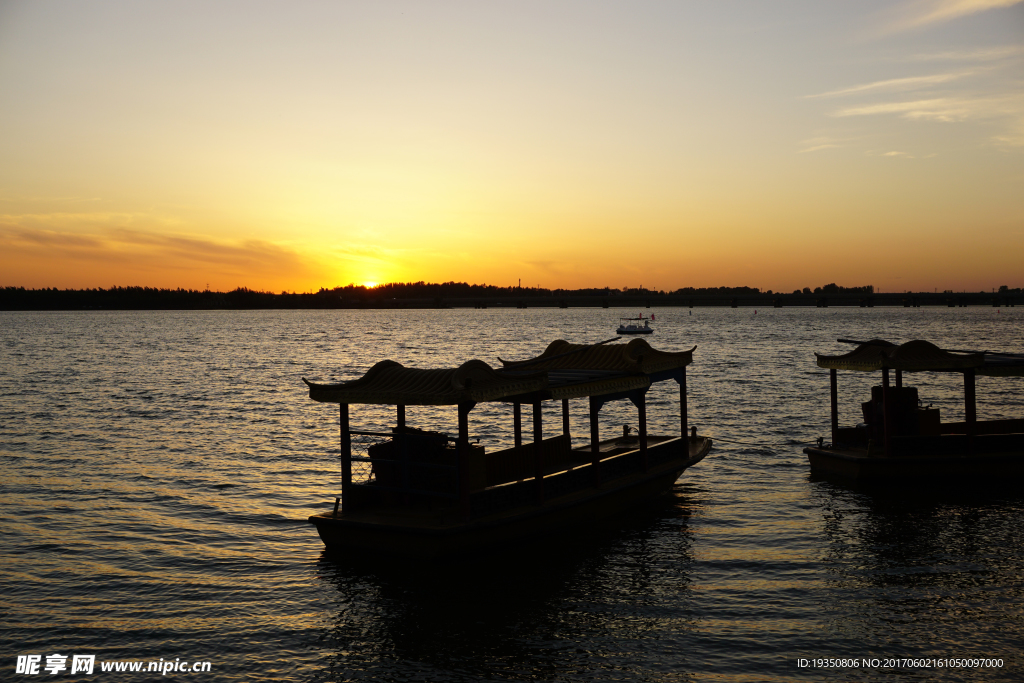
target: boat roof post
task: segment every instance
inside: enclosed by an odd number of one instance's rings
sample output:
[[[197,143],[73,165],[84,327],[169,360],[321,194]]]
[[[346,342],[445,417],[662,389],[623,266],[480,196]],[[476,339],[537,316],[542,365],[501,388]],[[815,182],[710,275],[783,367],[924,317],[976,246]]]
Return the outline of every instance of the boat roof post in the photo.
[[[349,416],[349,405],[345,403],[339,403],[340,444],[339,454],[341,471],[343,511],[352,509],[352,501],[349,494],[352,485],[351,446],[351,440]]]
[[[397,417],[396,421],[398,429],[403,429],[406,424],[406,406],[403,404],[399,404],[396,406],[397,412]]]
[[[831,421],[832,443],[835,447],[838,443],[838,431],[839,427],[838,418],[838,402],[837,379],[837,370],[833,367],[830,371],[830,391],[831,413]]]
[[[630,401],[637,407],[638,413],[638,426],[640,453],[644,471],[648,471],[647,434],[647,423],[646,404],[645,400],[646,394],[646,389],[632,392],[630,396]]]
[[[533,442],[534,476],[536,484],[535,489],[535,495],[538,503],[544,502],[544,491],[543,482],[544,472],[544,464],[542,456],[543,427],[542,422],[542,404],[539,399],[534,401],[532,405],[533,411]]]
[[[593,395],[589,397],[589,409],[591,440],[593,479],[594,486],[600,486],[601,482],[600,471],[599,467],[600,459],[599,420],[599,411],[602,404],[599,398]]]
[[[883,367],[882,371],[883,375],[883,389],[882,393],[883,411],[883,441],[884,453],[886,457],[890,457],[890,428],[893,422],[893,416],[891,415],[890,382],[889,368]]]
[[[457,453],[459,489],[462,515],[465,520],[470,519],[470,488],[469,461],[470,453],[468,427],[468,414],[475,406],[476,402],[459,402],[458,407],[458,430]]]
[[[977,412],[976,411],[976,374],[974,368],[969,368],[964,370],[965,401],[965,418],[968,441],[968,455],[973,454],[974,438],[976,431]]]
[[[569,398],[562,398],[562,418],[563,434],[570,437]]]
[[[686,439],[688,431],[688,416],[687,393],[686,369],[683,365],[675,376],[675,378],[679,385],[680,396],[679,400],[680,404],[680,416],[681,438]]]
[[[522,446],[522,428],[521,405],[520,401],[513,401],[513,416],[514,438],[514,446],[518,448]]]

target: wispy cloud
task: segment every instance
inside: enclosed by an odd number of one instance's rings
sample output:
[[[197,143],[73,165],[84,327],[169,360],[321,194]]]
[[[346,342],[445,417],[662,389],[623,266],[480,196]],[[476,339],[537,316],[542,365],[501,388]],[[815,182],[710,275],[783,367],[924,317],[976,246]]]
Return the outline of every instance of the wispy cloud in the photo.
[[[909,119],[929,120],[947,122],[974,120],[1008,119],[1019,120],[1024,116],[1024,94],[1014,96],[982,98],[954,97],[880,103],[851,107],[837,111],[833,115],[839,117],[866,116],[892,114]]]
[[[799,150],[799,153],[808,153],[827,149],[836,148],[840,147],[840,145],[832,144],[822,144],[804,148],[806,149]]]
[[[1024,114],[1022,114],[1013,125],[1009,127],[1001,134],[994,136],[993,141],[998,145],[1004,147],[1024,147]]]
[[[804,97],[809,100],[846,100],[845,104],[825,113],[832,118],[847,119],[858,117],[894,117],[907,120],[959,123],[972,122],[986,125],[970,134],[984,144],[1004,149],[1024,147],[1024,91],[1019,91],[1020,68],[1024,59],[1024,46],[997,46],[983,49],[942,52],[905,57],[901,63],[904,69],[907,63],[947,62],[954,67],[937,73],[882,79],[837,88]],[[828,148],[829,141],[819,142],[804,141],[802,152]],[[917,150],[916,158],[924,158],[938,150]]]
[[[898,5],[886,13],[882,33],[898,33],[952,20],[988,10],[1011,7],[1020,3],[1024,0],[912,0]]]
[[[803,149],[799,150],[800,153],[809,153],[829,149],[841,148],[847,146],[848,142],[844,140],[825,136],[821,136],[802,141]]]
[[[301,260],[295,252],[283,246],[266,241],[251,239],[238,242],[217,241],[202,237],[182,235],[166,235],[134,230],[119,229],[110,231],[109,243],[116,248],[152,253],[157,252],[166,257],[185,262],[226,265],[245,270],[255,270],[280,267],[291,268],[297,266]]]
[[[965,100],[958,101],[946,98],[933,99],[899,102],[887,102],[846,108],[833,113],[836,117],[865,116],[884,114],[899,114],[906,118],[917,119],[931,119],[943,121],[954,121],[966,119],[970,112],[970,106],[975,103]]]
[[[971,74],[971,72],[959,72],[899,78],[883,80],[834,90],[819,94],[805,96],[809,98],[835,97],[880,92],[891,92],[896,91],[903,92],[937,85],[950,82]]]
[[[950,61],[964,63],[977,63],[994,62],[1014,58],[1024,55],[1024,45],[1006,45],[974,50],[962,50],[920,54],[910,57],[912,61],[926,62],[943,61]]]
[[[141,217],[137,214],[126,212],[114,212],[94,211],[92,212],[54,212],[10,214],[0,214],[0,226],[20,226],[24,228],[37,228],[45,230],[52,229],[66,231],[68,226],[91,226],[96,227],[129,225]]]
[[[31,224],[51,220],[54,216],[6,216],[0,216],[0,245],[6,253],[32,257],[58,256],[84,263],[130,264],[139,268],[216,270],[238,274],[301,269],[304,262],[300,254],[284,246],[260,240],[247,240],[234,243],[187,235],[169,235],[117,227],[87,232],[43,228]],[[101,220],[94,216],[92,222]]]
[[[46,230],[26,230],[25,229],[10,232],[10,237],[25,243],[42,246],[47,248],[64,247],[87,249],[98,249],[104,247],[104,241],[88,235],[69,234]]]
[[[43,203],[50,204],[73,203],[93,203],[101,201],[99,197],[65,196],[31,196],[27,195],[15,196],[0,194],[0,203]]]

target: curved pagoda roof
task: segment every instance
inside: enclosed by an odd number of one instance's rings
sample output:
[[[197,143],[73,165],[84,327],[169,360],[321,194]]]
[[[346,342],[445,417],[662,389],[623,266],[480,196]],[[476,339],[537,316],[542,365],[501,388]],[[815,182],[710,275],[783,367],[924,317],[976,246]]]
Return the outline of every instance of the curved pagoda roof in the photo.
[[[617,394],[650,387],[651,383],[674,377],[679,370],[692,363],[692,355],[696,346],[685,352],[671,352],[656,350],[645,340],[637,338],[624,345],[580,345],[561,340],[553,341],[539,357],[518,361],[500,359],[506,373],[515,374],[544,370],[549,377],[548,397],[556,399]]]
[[[321,384],[302,379],[309,386],[310,398],[317,401],[352,404],[423,405],[450,405],[468,402],[503,401],[528,401],[611,395],[646,389],[655,381],[669,378],[692,361],[693,349],[682,352],[655,351],[644,339],[634,339],[627,344],[610,346],[571,344],[562,340],[553,341],[539,357],[521,361],[502,361],[503,367],[496,370],[481,360],[471,360],[454,369],[426,369],[408,368],[392,360],[380,361],[359,379],[335,384]]]
[[[450,405],[466,402],[480,402],[497,400],[542,389],[548,381],[542,372],[512,377],[501,374],[481,360],[471,360],[454,369],[428,369],[408,368],[392,360],[384,360],[376,364],[362,377],[352,381],[333,384],[317,384],[302,378],[309,387],[311,399],[322,402],[357,404],[416,405]]]
[[[893,369],[903,371],[962,371],[973,368],[980,374],[988,374],[986,366],[986,354],[982,352],[955,352],[944,350],[929,342],[922,340],[915,340],[898,345],[882,340],[873,340],[861,344],[851,352],[840,355],[825,355],[816,353],[817,365],[821,368],[866,371],[875,371],[883,369]]]
[[[563,340],[552,341],[540,356],[522,361],[507,361],[499,358],[507,371],[524,368],[551,370],[578,368],[609,370],[640,373],[649,375],[681,368],[692,363],[692,355],[696,345],[687,351],[671,352],[656,350],[644,339],[637,338],[624,345],[617,344],[611,345],[598,344],[590,345],[573,344]]]

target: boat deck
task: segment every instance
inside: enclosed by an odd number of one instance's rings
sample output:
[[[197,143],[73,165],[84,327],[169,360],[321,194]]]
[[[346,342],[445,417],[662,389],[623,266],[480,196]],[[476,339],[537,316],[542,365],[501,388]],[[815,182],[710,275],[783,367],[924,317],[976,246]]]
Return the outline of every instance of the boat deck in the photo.
[[[467,523],[455,501],[400,501],[395,504],[376,504],[345,512],[324,512],[310,517],[329,547],[343,535],[344,546],[416,555],[434,554],[447,543],[470,544],[501,542],[512,538],[543,534],[554,513],[567,518],[559,521],[586,523],[603,516],[613,515],[666,493],[685,468],[700,461],[711,450],[711,440],[705,437],[686,440],[687,451],[684,456],[678,447],[680,438],[648,436],[648,452],[654,454],[667,449],[675,451],[676,457],[652,458],[656,461],[645,471],[632,468],[615,473],[616,467],[629,462],[639,454],[637,437],[620,437],[600,442],[602,457],[601,466],[608,474],[599,485],[593,485],[591,453],[589,445],[572,451],[580,465],[545,474],[542,487],[549,495],[536,495],[538,482],[533,479],[508,482],[473,494],[479,498],[527,497],[532,503],[486,509]],[[559,486],[559,482],[570,482],[571,486]],[[472,539],[475,531],[481,536]]]
[[[956,453],[946,453],[938,454],[924,450],[910,451],[888,457],[875,450],[852,446],[833,447],[810,447],[804,449],[813,472],[856,480],[877,479],[994,476],[999,477],[1024,477],[1024,451],[1019,447],[1012,447],[968,454],[966,450]]]

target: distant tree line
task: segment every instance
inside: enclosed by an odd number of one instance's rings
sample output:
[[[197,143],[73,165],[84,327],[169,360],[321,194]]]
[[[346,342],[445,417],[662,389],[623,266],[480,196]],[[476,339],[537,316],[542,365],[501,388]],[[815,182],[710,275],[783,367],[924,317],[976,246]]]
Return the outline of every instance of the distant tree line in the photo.
[[[684,288],[669,292],[641,287],[625,287],[618,289],[609,287],[572,289],[512,286],[474,285],[459,282],[427,283],[421,281],[413,283],[387,283],[370,288],[360,285],[350,284],[344,287],[336,287],[331,290],[321,289],[321,293],[329,291],[343,296],[385,298],[429,298],[434,297],[457,298],[502,297],[558,296],[593,296],[694,294],[721,295],[760,294],[760,288],[742,287]]]
[[[351,284],[344,287],[335,287],[329,290],[321,289],[319,293],[323,294],[330,293],[346,298],[396,299],[445,298],[470,298],[524,296],[583,295],[605,295],[619,292],[610,288],[578,290],[550,289],[534,287],[482,285],[459,282],[429,283],[421,281],[417,282],[381,284],[373,287]]]
[[[677,295],[738,295],[761,294],[760,288],[748,287],[721,287],[699,288],[688,287],[675,290],[670,294]],[[771,290],[767,290],[766,294],[772,294]]]
[[[812,294],[819,295],[842,294],[874,294],[874,287],[871,285],[856,287],[847,287],[839,286],[834,283],[830,283],[821,287],[817,287],[812,290],[808,287],[805,287],[801,290],[795,290],[792,294],[803,294],[807,295]]]
[[[93,288],[77,290],[52,288],[28,289],[21,287],[5,287],[0,290],[0,310],[79,310],[100,309],[123,310],[181,310],[226,309],[304,308],[329,308],[324,297],[310,294],[260,292],[243,287],[224,293],[207,290],[181,289],[165,289],[146,287],[116,287],[107,288]]]
[[[403,305],[403,301],[426,306],[443,305],[447,299],[502,299],[525,302],[540,297],[563,298],[576,297],[643,297],[653,300],[669,296],[706,297],[789,296],[753,287],[687,287],[668,292],[637,287],[610,288],[554,289],[535,287],[480,285],[460,282],[430,283],[429,282],[389,283],[373,287],[352,284],[305,293],[259,291],[240,286],[229,292],[188,289],[164,289],[148,287],[116,287],[74,290],[53,288],[31,289],[11,286],[0,288],[0,310],[79,310],[96,309],[129,310],[252,309],[316,309],[370,306]],[[870,295],[875,293],[874,286],[844,287],[831,283],[820,287],[795,290],[791,295]],[[1002,286],[997,290],[1000,295],[1022,295],[1022,289]]]

